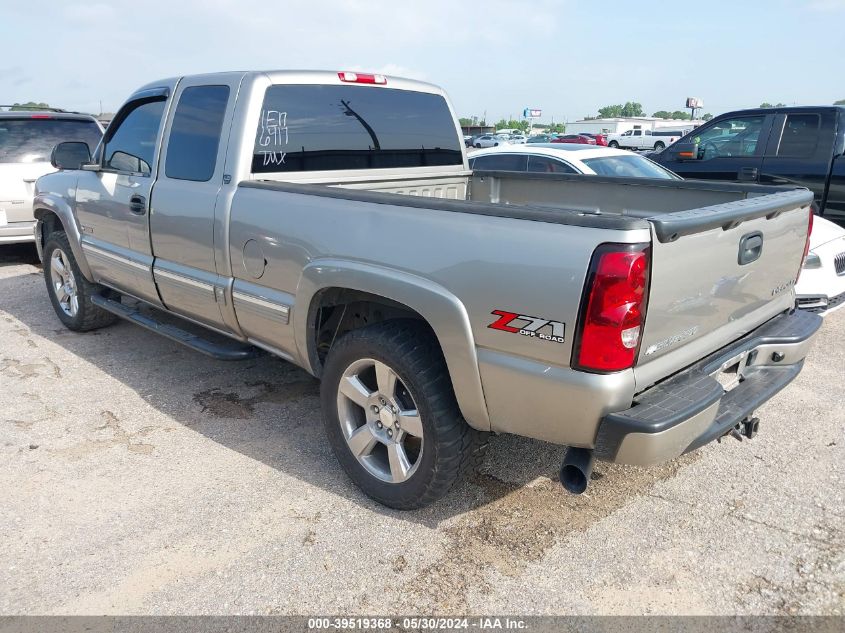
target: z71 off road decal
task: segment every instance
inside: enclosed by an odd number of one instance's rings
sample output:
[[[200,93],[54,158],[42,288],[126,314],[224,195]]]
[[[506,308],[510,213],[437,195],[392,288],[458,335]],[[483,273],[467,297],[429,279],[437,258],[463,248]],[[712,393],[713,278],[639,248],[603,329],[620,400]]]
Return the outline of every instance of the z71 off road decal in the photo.
[[[565,324],[563,323],[526,315],[500,310],[495,310],[491,313],[500,317],[488,326],[489,328],[511,333],[516,333],[526,336],[559,343],[564,343]]]

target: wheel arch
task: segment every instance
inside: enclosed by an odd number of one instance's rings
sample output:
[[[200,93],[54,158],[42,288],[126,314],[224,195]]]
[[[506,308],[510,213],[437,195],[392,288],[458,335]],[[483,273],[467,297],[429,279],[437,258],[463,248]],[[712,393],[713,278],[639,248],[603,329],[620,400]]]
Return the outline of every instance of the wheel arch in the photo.
[[[63,199],[47,194],[38,194],[33,201],[34,216],[36,220],[36,243],[40,257],[43,253],[43,247],[49,234],[56,230],[62,230],[66,233],[74,257],[80,270],[89,281],[94,281],[90,268],[81,246],[81,234],[71,208]]]
[[[325,297],[353,298],[357,301],[369,301],[403,312],[403,316],[415,316],[427,324],[441,348],[459,406],[464,417],[471,426],[479,430],[490,431],[490,423],[483,392],[472,330],[466,308],[458,298],[439,284],[413,274],[364,263],[338,260],[316,260],[304,268],[295,300],[299,308],[293,311],[292,322],[296,344],[300,357],[314,375],[319,376],[322,370],[318,349],[318,313]]]

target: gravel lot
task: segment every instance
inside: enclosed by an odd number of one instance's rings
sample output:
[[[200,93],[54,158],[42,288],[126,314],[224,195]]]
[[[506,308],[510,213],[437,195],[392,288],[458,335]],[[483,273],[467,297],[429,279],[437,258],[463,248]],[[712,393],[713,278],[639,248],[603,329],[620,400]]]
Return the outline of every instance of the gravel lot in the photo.
[[[316,382],[302,371],[269,357],[234,364],[213,361],[126,322],[84,336],[65,330],[51,310],[33,249],[2,247],[0,259],[0,614],[198,614],[202,613],[463,614],[489,613],[540,614],[696,613],[701,614],[842,614],[845,610],[845,415],[843,390],[845,310],[829,316],[800,378],[760,411],[762,433],[752,442],[723,441],[659,468],[646,469],[600,465],[587,495],[570,497],[555,480],[563,448],[508,436],[495,438],[482,469],[434,507],[410,514],[386,510],[361,495],[340,471],[323,437]]]

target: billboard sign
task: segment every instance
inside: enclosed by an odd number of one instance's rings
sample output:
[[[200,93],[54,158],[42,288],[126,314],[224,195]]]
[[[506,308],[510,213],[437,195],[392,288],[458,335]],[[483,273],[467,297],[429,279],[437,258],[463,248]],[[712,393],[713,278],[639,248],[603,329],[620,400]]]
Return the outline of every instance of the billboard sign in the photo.
[[[523,118],[540,118],[542,115],[542,109],[536,109],[526,108],[523,113]]]
[[[688,97],[686,100],[686,108],[693,108],[697,109],[699,108],[703,108],[703,102],[700,98],[692,97]]]

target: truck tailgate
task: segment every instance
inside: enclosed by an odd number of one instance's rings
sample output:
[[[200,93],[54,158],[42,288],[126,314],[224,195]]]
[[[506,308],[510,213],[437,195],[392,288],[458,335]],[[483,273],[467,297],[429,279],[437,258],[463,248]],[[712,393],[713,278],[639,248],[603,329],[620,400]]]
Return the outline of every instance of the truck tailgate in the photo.
[[[794,286],[805,245],[812,195],[808,190],[799,189],[750,197],[744,200],[649,218],[652,231],[651,271],[648,305],[636,370],[637,388],[643,389],[749,332],[769,319],[794,305]]]

